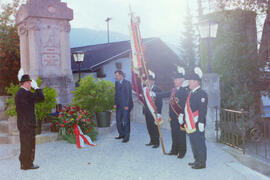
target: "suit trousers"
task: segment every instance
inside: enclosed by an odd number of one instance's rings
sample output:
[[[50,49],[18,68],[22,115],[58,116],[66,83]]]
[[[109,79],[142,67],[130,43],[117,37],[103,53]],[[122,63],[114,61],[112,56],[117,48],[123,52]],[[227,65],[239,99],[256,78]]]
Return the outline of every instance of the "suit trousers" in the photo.
[[[130,110],[125,110],[122,108],[117,108],[116,111],[116,115],[117,131],[118,129],[119,136],[123,136],[125,139],[129,139],[130,135]]]
[[[35,156],[35,129],[30,129],[32,130],[24,131],[20,131],[20,153],[19,158],[21,165],[22,166],[26,167],[30,167],[34,164],[33,163]]]
[[[149,111],[146,111],[145,114],[146,124],[147,128],[150,138],[150,143],[157,145],[159,145],[159,134],[157,125],[155,125],[154,121],[155,123],[155,121],[152,115]]]
[[[197,128],[196,132],[189,134],[190,141],[193,154],[193,156],[195,160],[195,162],[201,163],[201,164],[205,165],[207,157],[207,152],[205,141],[205,132],[200,132],[197,126]]]
[[[184,156],[186,153],[186,132],[181,130],[180,129],[180,125],[177,118],[176,119],[176,115],[175,117],[171,117],[171,121],[170,123],[171,127],[172,143],[172,149],[171,149],[173,153],[179,153],[180,156]]]

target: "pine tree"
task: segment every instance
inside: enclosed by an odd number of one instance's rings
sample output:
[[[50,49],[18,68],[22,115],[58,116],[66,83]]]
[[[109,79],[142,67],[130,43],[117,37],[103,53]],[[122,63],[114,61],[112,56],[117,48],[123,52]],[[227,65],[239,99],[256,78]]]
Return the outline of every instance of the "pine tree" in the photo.
[[[187,3],[187,8],[186,15],[184,23],[185,28],[183,32],[182,31],[182,36],[180,40],[180,48],[179,46],[180,52],[180,56],[181,60],[188,70],[194,67],[196,62],[195,51],[196,46],[195,43],[195,33],[193,27],[192,15],[190,11],[189,5]]]

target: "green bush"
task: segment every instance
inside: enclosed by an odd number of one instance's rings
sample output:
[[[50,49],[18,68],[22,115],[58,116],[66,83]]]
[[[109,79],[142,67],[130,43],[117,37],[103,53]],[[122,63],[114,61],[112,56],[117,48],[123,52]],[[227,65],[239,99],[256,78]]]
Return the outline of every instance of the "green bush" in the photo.
[[[57,94],[56,90],[53,88],[45,87],[41,90],[43,90],[43,92],[45,99],[43,102],[38,103],[35,105],[36,115],[36,119],[39,120],[43,120],[50,114],[52,109],[56,107],[57,102],[56,100]],[[8,94],[12,95],[11,96],[11,97],[7,99],[7,103],[8,107],[6,111],[6,114],[9,116],[15,116],[17,115],[16,111],[15,100],[16,93],[17,93],[19,89],[19,85],[17,85],[11,84],[7,89]],[[39,78],[37,81],[38,86],[40,87],[42,83],[42,80]]]
[[[112,110],[113,109],[114,101],[115,90],[114,85],[111,81],[101,80],[100,79],[96,80],[93,76],[94,75],[91,75],[81,79],[79,87],[76,87],[76,90],[72,92],[74,94],[73,103],[74,105],[78,106],[86,111],[91,114],[95,112],[104,112],[108,110]]]

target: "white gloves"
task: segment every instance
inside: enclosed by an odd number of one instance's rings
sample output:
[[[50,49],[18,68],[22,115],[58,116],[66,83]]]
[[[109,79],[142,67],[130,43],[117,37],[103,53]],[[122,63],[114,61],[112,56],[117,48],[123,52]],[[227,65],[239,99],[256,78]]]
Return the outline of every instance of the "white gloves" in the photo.
[[[35,80],[32,80],[31,83],[31,87],[36,90],[37,89],[39,88]]]
[[[156,97],[156,93],[152,91],[150,91],[149,95],[152,97]]]
[[[19,70],[17,77],[18,75],[18,81],[20,82],[22,77],[24,74],[24,72],[22,68]]]
[[[155,124],[158,125],[159,124],[160,126],[163,122],[163,121],[161,117],[161,114],[157,114],[157,120],[155,120]]]
[[[178,119],[180,125],[182,125],[184,122],[183,117],[184,115],[180,113]]]
[[[200,132],[204,132],[204,123],[200,123],[199,121],[198,126]]]

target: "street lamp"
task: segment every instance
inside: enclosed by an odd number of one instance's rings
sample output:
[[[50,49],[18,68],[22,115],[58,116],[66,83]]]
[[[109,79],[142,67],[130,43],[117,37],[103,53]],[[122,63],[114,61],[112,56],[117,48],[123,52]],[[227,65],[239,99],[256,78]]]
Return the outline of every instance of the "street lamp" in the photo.
[[[113,19],[109,17],[106,17],[108,18],[104,21],[107,22],[107,38],[109,44],[109,21]]]
[[[80,71],[80,65],[84,60],[84,52],[82,51],[77,51],[73,52],[74,61],[79,65],[79,79],[76,83],[77,88],[79,86],[80,78],[81,80]]]
[[[208,73],[212,73],[211,60],[211,51],[210,40],[211,38],[215,38],[217,33],[218,25],[216,22],[208,20],[206,20],[198,23],[198,27],[200,36],[200,38],[207,38],[208,54],[208,65],[207,69]]]

